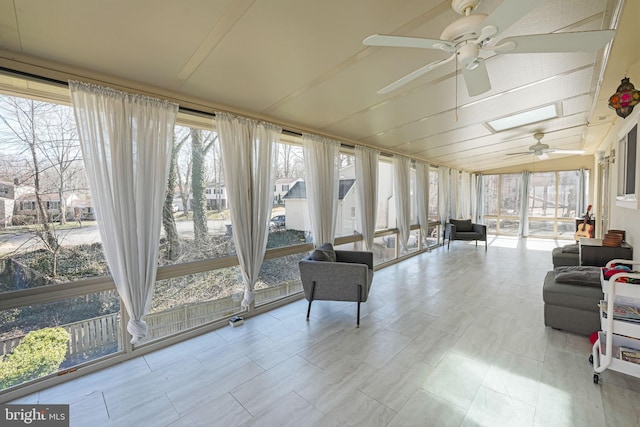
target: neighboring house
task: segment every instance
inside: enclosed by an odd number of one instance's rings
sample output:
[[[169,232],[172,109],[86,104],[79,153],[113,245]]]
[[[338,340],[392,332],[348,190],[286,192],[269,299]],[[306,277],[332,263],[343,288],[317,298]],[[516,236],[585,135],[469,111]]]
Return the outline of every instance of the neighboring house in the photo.
[[[67,206],[71,212],[71,217],[67,218],[78,221],[85,220],[95,220],[95,211],[94,209],[91,195],[89,191],[82,191],[71,194],[67,199]]]
[[[15,202],[13,199],[11,199],[0,197],[0,228],[3,228],[11,224],[14,210]]]
[[[0,181],[0,228],[4,228],[7,225],[11,224],[14,208],[15,189],[15,185],[11,183]]]
[[[15,209],[15,215],[22,215],[38,218],[37,201],[35,192],[31,192],[22,195],[16,198]],[[60,212],[60,204],[59,195],[56,193],[48,193],[46,194],[41,194],[40,198],[43,202],[45,208],[51,219],[57,217]]]
[[[276,179],[274,189],[274,204],[284,204],[284,197],[287,193],[293,186],[297,182],[303,181],[301,178],[293,178],[280,178]]]
[[[65,195],[64,202],[66,209],[67,220],[94,220],[94,210],[91,196],[88,191],[80,191],[78,192],[72,192]],[[16,197],[14,209],[13,211],[15,215],[22,215],[38,218],[37,204],[35,192],[31,191]],[[50,217],[50,220],[57,221],[61,212],[61,205],[58,193],[47,193],[39,195]]]
[[[227,201],[227,195],[226,186],[223,184],[209,183],[205,189],[206,201],[207,209],[218,210],[222,210],[227,209],[228,204]]]
[[[286,229],[300,230],[307,232],[311,231],[306,190],[306,183],[302,180],[295,183],[284,197],[286,216]],[[356,206],[355,179],[339,179],[339,199],[336,223],[336,236],[340,236],[353,234],[357,229]]]
[[[205,188],[206,204],[207,209],[214,210],[222,210],[227,209],[228,205],[226,188],[224,184],[208,183],[206,188]],[[183,211],[184,209],[183,202],[180,191],[176,191],[174,194],[173,203],[173,207],[174,211]],[[190,192],[187,204],[187,210],[191,210],[191,206],[193,201],[193,196]]]
[[[15,189],[16,185],[12,183],[1,181],[0,182],[0,198],[5,199],[9,199],[14,200],[15,196]]]

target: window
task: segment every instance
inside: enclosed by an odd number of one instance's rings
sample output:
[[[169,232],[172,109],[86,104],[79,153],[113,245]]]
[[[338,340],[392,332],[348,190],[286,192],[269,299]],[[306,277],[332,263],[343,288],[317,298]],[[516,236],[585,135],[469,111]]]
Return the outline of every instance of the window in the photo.
[[[282,185],[282,190],[280,191],[285,192],[289,191],[290,185],[286,184],[288,185]]]
[[[620,140],[618,146],[616,162],[618,166],[617,170],[618,176],[617,205],[624,207],[637,208],[636,184],[637,168],[637,147],[638,127],[637,122],[630,131],[626,132]]]

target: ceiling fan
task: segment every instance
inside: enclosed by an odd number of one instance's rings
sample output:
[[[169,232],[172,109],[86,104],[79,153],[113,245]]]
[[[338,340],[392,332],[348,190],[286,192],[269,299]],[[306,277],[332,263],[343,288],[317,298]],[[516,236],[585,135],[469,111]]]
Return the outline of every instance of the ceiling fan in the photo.
[[[579,149],[553,149],[549,147],[549,145],[541,143],[541,139],[545,136],[542,132],[537,132],[533,136],[537,143],[529,147],[529,151],[512,153],[507,153],[507,155],[533,155],[537,157],[542,160],[548,158],[548,154],[584,154],[585,150]]]
[[[383,88],[377,92],[381,94],[390,92],[426,73],[456,58],[460,65],[469,96],[477,96],[490,90],[491,86],[484,60],[480,55],[481,50],[493,51],[498,54],[595,51],[605,46],[615,36],[615,30],[607,30],[528,35],[509,37],[497,41],[499,34],[542,3],[544,0],[504,0],[490,15],[482,14],[472,14],[481,0],[452,0],[452,10],[463,16],[450,24],[444,29],[439,39],[434,39],[375,34],[364,39],[362,44],[370,46],[393,47],[406,47],[441,50],[452,54],[449,58],[428,64],[416,70]]]

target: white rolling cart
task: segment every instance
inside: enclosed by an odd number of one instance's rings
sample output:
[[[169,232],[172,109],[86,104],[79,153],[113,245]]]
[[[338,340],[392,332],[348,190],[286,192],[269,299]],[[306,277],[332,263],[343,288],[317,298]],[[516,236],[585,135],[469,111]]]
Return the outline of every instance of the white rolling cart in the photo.
[[[594,370],[593,382],[597,384],[599,380],[599,374],[609,369],[633,376],[640,377],[640,364],[627,361],[620,358],[620,347],[635,349],[640,353],[640,322],[635,322],[614,318],[615,307],[616,303],[620,305],[633,305],[640,309],[640,284],[616,282],[620,279],[626,277],[640,280],[640,275],[637,271],[640,267],[640,261],[614,259],[607,263],[606,268],[610,268],[614,264],[624,264],[632,267],[633,272],[624,272],[615,274],[606,280],[601,270],[601,284],[607,309],[600,308],[601,330],[592,349],[592,358]]]

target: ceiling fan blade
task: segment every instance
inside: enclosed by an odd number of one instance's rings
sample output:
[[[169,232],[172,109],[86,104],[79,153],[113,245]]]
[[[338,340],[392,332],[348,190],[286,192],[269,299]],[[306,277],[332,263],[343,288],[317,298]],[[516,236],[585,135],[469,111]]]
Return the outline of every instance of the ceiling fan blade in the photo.
[[[545,152],[552,154],[584,154],[586,150],[580,149],[550,149]]]
[[[418,69],[399,79],[385,87],[381,89],[376,93],[380,94],[385,94],[390,92],[404,85],[426,73],[446,63],[451,61],[456,55],[451,55],[450,57],[443,60],[437,61],[426,65]]]
[[[526,1],[516,0],[504,0],[501,4],[497,6],[495,10],[482,22],[482,27],[492,26],[496,28],[496,33],[500,33],[509,27],[532,10],[538,7],[542,2],[542,0],[530,0]]]
[[[592,31],[561,33],[531,35],[510,37],[501,40],[495,51],[499,53],[545,53],[568,52],[589,52],[597,50],[603,47],[615,37],[615,30],[602,30],[600,31]]]
[[[462,72],[469,96],[477,96],[490,90],[491,86],[484,59],[480,58],[476,59],[478,65],[474,69],[469,69],[466,67],[462,67]]]
[[[510,153],[506,153],[507,156],[520,155],[527,155],[534,154],[533,152],[529,151],[525,152],[520,152]]]
[[[455,52],[455,44],[445,40],[410,37],[374,34],[368,37],[363,40],[363,44],[369,46],[392,47],[404,47],[413,48],[434,49],[438,49],[450,52]]]

